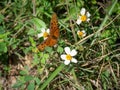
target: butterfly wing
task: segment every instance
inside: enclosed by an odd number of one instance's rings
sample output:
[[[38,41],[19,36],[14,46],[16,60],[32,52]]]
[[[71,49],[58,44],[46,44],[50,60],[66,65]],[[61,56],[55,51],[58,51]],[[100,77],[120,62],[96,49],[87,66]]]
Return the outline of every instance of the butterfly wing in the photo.
[[[49,37],[39,45],[36,47],[41,51],[42,51],[46,48],[45,47],[49,45],[50,39]]]
[[[52,16],[52,18],[50,24],[50,35],[54,38],[58,39],[59,35],[59,33],[58,22],[56,13],[55,12]]]
[[[57,42],[58,41],[50,36],[48,38],[39,45],[38,46],[37,48],[41,51],[42,51],[46,48],[44,47],[50,46],[54,46]]]
[[[44,47],[50,46],[54,46],[57,42],[57,40],[59,36],[59,30],[58,25],[57,16],[55,12],[52,16],[52,18],[50,24],[50,34],[48,38],[39,45],[38,44],[38,48],[41,52],[42,51],[46,48]]]
[[[51,36],[50,37],[50,41],[48,46],[54,46],[57,42],[57,40]]]

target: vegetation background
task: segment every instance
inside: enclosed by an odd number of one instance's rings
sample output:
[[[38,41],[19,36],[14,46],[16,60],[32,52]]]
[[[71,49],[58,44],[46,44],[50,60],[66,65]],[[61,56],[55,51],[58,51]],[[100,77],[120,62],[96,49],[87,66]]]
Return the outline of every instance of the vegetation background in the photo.
[[[56,0],[0,0],[0,90],[15,90],[16,88],[20,90],[43,90],[41,89],[48,90],[119,90],[120,86],[120,26],[120,1],[116,0]],[[60,33],[60,37],[58,42],[57,47],[49,47],[43,52],[38,52],[36,46],[41,43],[41,39],[37,39],[37,34],[40,33],[40,28],[44,27],[49,28],[51,16],[53,12],[56,12],[58,18]],[[63,62],[60,57],[61,54],[64,53],[64,46],[68,46],[73,49],[75,48],[78,52],[76,58],[79,62],[76,64],[71,64],[66,66],[62,64]],[[90,12],[91,15],[89,23],[83,23],[80,25],[76,24],[77,17],[82,7],[86,8],[86,10]],[[84,30],[87,32],[87,36],[84,38],[78,38],[77,33],[75,33],[79,30]]]

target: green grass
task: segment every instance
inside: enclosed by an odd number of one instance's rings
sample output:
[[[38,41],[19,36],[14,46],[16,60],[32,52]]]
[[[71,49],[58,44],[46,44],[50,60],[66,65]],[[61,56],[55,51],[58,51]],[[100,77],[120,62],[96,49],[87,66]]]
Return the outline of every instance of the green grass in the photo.
[[[31,90],[70,90],[68,89],[75,90],[112,90],[116,89],[117,90],[120,88],[120,53],[119,55],[120,49],[120,24],[119,26],[120,20],[120,1],[116,0],[107,1],[99,2],[96,0],[89,1],[89,0],[45,0],[12,0],[2,0],[0,3],[0,79],[1,77],[0,84],[0,90],[6,87],[10,88],[16,88],[22,90],[26,89]],[[41,28],[46,28],[46,29],[50,27],[50,23],[51,17],[54,12],[56,12],[58,19],[60,34],[59,40],[58,41],[57,46],[53,47],[48,47],[42,52],[37,50],[37,45],[41,43],[43,40],[42,38],[38,39],[37,34],[41,32]],[[78,51],[75,57],[78,61],[77,63],[71,63],[68,65],[64,65],[64,63],[60,56],[65,53],[63,49],[67,46]],[[90,12],[91,16],[89,22],[84,22],[79,25],[76,24],[77,19],[79,14],[82,7],[86,8],[86,10]],[[84,38],[79,38],[77,34],[77,30],[85,30],[87,34]],[[12,77],[16,77],[16,81],[13,86],[11,82],[10,82]],[[6,80],[7,85],[2,83],[1,84],[2,80]]]

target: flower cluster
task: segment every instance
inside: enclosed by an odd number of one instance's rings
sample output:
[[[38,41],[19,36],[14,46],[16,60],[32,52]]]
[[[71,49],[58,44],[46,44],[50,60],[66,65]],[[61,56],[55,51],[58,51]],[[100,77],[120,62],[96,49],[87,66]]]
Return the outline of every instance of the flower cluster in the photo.
[[[90,20],[90,16],[91,16],[89,12],[85,10],[87,9],[83,8],[82,8],[79,15],[77,21],[75,22],[79,25],[83,22],[89,22]],[[81,30],[77,31],[77,33],[78,37],[82,38],[86,36],[86,34],[85,30],[79,31]]]
[[[76,59],[72,56],[74,56],[78,53],[77,52],[75,49],[71,50],[70,49],[69,47],[65,47],[64,49],[66,54],[62,54],[61,57],[62,60],[64,60],[64,64],[67,65],[71,62],[77,63],[77,59]],[[87,22],[85,21],[89,22],[90,18],[90,13],[86,11],[85,7],[84,9],[83,7],[80,12],[80,16],[79,14],[77,21],[75,22],[79,25],[83,22]],[[79,29],[77,32],[78,37],[82,38],[86,36],[86,34],[85,30],[80,31]]]

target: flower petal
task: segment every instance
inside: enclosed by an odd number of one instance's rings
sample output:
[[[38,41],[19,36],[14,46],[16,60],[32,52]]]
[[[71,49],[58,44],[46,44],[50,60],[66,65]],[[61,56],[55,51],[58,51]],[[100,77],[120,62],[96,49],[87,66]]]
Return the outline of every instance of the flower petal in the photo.
[[[81,15],[85,15],[86,9],[84,8],[82,8],[80,12]]]
[[[66,60],[66,56],[67,55],[63,54],[61,55],[61,59]]]
[[[71,62],[77,63],[77,59],[73,58],[72,58]]]
[[[39,33],[41,34],[38,34],[38,38],[43,37],[43,33]]]
[[[45,40],[49,37],[44,37],[44,41]]]
[[[86,35],[86,33],[84,33],[83,36],[84,38]]]
[[[50,29],[48,29],[45,31],[49,34],[50,33]]]
[[[87,22],[91,21],[90,20],[90,18],[87,18]]]
[[[87,12],[86,15],[88,17],[90,17],[91,16],[89,12]]]
[[[83,33],[86,33],[85,30],[82,30]]]
[[[66,65],[68,65],[70,62],[70,60],[65,60],[64,63]]]
[[[70,54],[70,48],[69,47],[65,47],[65,49],[64,49],[67,54]]]
[[[74,49],[73,49],[70,54],[71,56],[75,56],[77,53],[78,52]]]
[[[79,35],[80,30],[76,32],[78,33],[77,34]]]
[[[79,19],[77,19],[76,23],[79,25],[82,21]]]
[[[83,34],[84,32],[83,37],[87,36],[86,35],[86,34],[85,30],[82,30]]]

